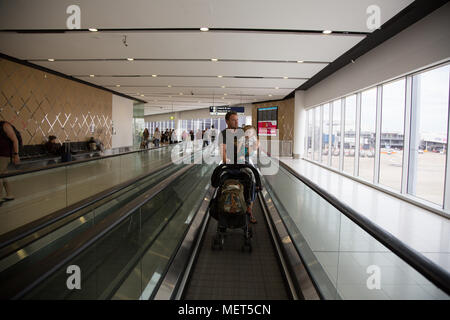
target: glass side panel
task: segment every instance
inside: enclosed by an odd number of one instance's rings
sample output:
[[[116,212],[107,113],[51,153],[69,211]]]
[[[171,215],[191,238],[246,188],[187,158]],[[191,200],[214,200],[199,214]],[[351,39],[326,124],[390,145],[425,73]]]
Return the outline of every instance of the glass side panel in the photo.
[[[272,198],[293,241],[301,255],[317,287],[326,299],[450,299],[448,295],[443,292],[414,269],[325,200],[298,179],[281,167],[277,174],[264,176],[265,186]],[[442,253],[440,258],[445,259],[447,255]]]

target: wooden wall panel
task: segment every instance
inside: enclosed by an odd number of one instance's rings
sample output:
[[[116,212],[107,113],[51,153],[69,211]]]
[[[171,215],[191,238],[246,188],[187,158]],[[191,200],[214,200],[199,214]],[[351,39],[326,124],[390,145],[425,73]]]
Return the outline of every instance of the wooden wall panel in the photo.
[[[72,141],[86,141],[92,136],[101,140],[107,149],[112,147],[112,138],[111,126],[112,118],[112,94],[108,92],[73,81],[4,59],[0,59],[0,120],[10,121],[21,133],[24,145],[39,144],[46,141],[49,135],[56,135],[59,143],[68,140]],[[94,133],[89,132],[91,124],[95,126]]]

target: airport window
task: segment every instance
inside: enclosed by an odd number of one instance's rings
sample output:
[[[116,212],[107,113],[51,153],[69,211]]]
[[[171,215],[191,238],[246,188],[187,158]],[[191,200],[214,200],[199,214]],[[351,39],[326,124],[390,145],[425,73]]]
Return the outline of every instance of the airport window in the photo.
[[[313,121],[313,110],[315,109],[309,109],[307,112],[307,158],[312,159],[312,150],[313,124],[312,119]]]
[[[401,187],[404,137],[404,123],[405,101],[405,78],[382,85],[381,137],[380,144],[380,164],[379,183],[394,189],[400,192]]]
[[[339,165],[341,142],[341,101],[339,98],[332,103],[333,107],[332,116],[333,117],[332,122],[332,167],[338,169],[339,169]]]
[[[320,134],[320,107],[316,107],[315,109],[314,107],[314,147],[313,160],[319,161],[319,151],[321,143]]]
[[[345,119],[344,147],[344,165],[343,170],[347,173],[353,175],[354,172],[355,152],[356,122],[356,95],[352,95],[345,98]]]
[[[359,177],[360,177],[371,182],[373,181],[375,158],[375,147],[376,125],[376,104],[377,90],[376,87],[362,92],[361,97],[361,111],[360,134],[359,168]]]
[[[322,157],[321,162],[327,165],[328,165],[329,146],[330,136],[330,131],[329,110],[329,104],[327,103],[328,104],[324,104],[322,108],[323,112],[322,133]]]
[[[447,65],[414,75],[412,85],[412,96],[411,127],[409,155],[409,166],[408,189],[409,193],[418,197],[441,205],[443,204],[446,162],[448,117],[449,97],[449,85],[450,65]]]

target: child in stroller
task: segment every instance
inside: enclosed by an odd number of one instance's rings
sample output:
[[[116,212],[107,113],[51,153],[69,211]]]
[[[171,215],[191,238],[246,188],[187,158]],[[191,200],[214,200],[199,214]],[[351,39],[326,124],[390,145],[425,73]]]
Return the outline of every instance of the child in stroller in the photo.
[[[223,249],[225,234],[227,228],[232,229],[242,228],[244,232],[244,244],[242,247],[243,252],[247,247],[250,253],[252,249],[251,243],[252,231],[249,225],[249,215],[246,209],[254,199],[255,193],[261,190],[261,183],[259,173],[252,165],[247,163],[243,164],[220,164],[214,171],[211,178],[211,182],[212,186],[217,188],[215,195],[211,201],[210,206],[210,215],[218,221],[216,234],[213,240],[212,247],[213,251],[216,247]]]

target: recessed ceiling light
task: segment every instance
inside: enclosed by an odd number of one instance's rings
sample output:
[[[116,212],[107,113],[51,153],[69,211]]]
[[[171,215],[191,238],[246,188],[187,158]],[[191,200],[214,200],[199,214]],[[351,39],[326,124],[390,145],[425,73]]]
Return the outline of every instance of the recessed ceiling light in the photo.
[[[200,30],[204,32],[209,31],[209,28],[207,27],[201,27]]]
[[[272,97],[272,94],[267,95],[270,97]]]
[[[330,34],[333,32],[330,30],[325,30],[324,29],[323,34]]]
[[[155,74],[153,74],[152,77],[157,77],[157,75]]]
[[[120,84],[117,84],[116,87],[120,87]]]
[[[168,85],[169,88],[173,86],[169,85]]]
[[[91,74],[90,77],[95,77],[95,75]]]
[[[222,99],[225,99],[223,96]]]
[[[144,94],[139,95],[142,97],[144,97]]]
[[[95,28],[89,28],[89,31],[93,32],[97,32],[99,30]]]
[[[225,88],[225,86],[221,86],[221,88]]]
[[[216,62],[219,60],[215,58],[212,58],[211,61]]]
[[[278,90],[279,88],[280,87],[276,87],[274,88]]]
[[[228,94],[226,93],[222,94],[225,96]]]
[[[50,58],[49,57],[48,61],[52,62],[56,60],[52,58]]]
[[[297,63],[304,63],[304,61],[302,60],[298,60]]]
[[[284,76],[283,79],[288,79],[288,77]]]
[[[180,91],[179,95],[183,95],[182,91],[181,93]]]
[[[219,78],[220,78],[224,77],[221,75],[216,76]]]
[[[133,61],[135,59],[133,58],[127,58],[128,61]]]

